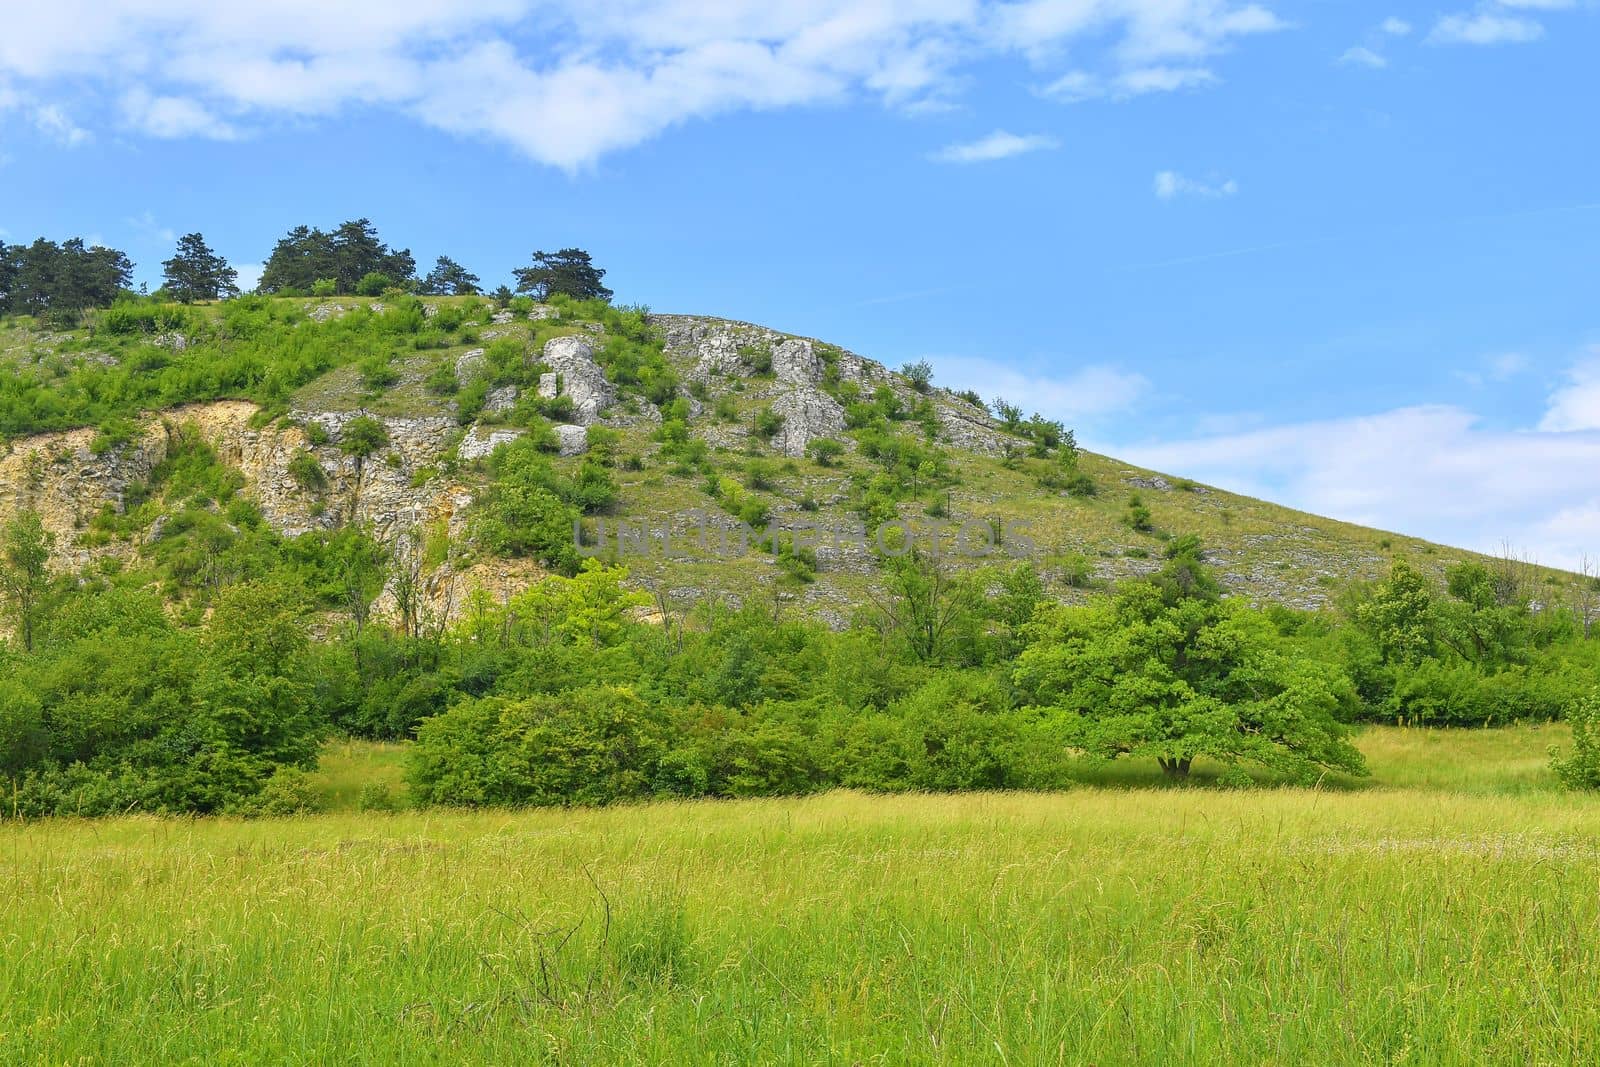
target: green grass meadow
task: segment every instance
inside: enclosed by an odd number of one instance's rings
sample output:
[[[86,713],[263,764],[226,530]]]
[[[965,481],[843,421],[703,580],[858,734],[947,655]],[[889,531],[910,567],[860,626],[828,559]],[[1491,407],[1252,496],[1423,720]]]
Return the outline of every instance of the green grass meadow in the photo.
[[[1155,788],[1153,768],[1127,767],[1070,793],[882,797],[840,792],[806,799],[666,804],[593,810],[363,813],[347,809],[373,776],[400,782],[400,751],[379,745],[334,745],[318,780],[338,812],[283,820],[125,818],[0,824],[0,1061],[22,1063],[794,1063],[1590,1064],[1600,1059],[1600,799],[1561,793],[1545,768],[1546,748],[1564,735],[1551,727],[1470,732],[1368,730],[1361,739],[1375,773],[1370,784],[1330,781],[1315,789]]]

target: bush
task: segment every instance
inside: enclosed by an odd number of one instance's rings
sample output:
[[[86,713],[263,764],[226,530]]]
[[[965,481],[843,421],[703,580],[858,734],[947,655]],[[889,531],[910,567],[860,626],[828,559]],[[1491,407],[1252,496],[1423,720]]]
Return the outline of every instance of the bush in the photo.
[[[1574,702],[1568,711],[1567,717],[1572,733],[1572,750],[1564,755],[1552,748],[1552,769],[1569,789],[1600,789],[1600,689],[1595,689],[1581,699]]]
[[[1127,505],[1127,509],[1122,518],[1122,523],[1135,532],[1148,533],[1153,531],[1152,514],[1138,493],[1134,493],[1130,497]]]
[[[843,444],[836,440],[829,438],[814,438],[807,443],[806,451],[820,467],[832,467],[845,450]]]
[[[415,795],[424,802],[459,805],[527,805],[606,804],[650,795],[668,745],[669,723],[664,713],[641,702],[631,691],[606,685],[514,701],[492,698],[464,703],[421,724],[408,773]]]
[[[390,812],[398,810],[399,805],[388,783],[369,782],[363,784],[358,794],[357,809],[364,812]]]
[[[374,297],[382,295],[385,291],[395,286],[395,282],[389,275],[377,272],[370,272],[362,277],[357,283],[355,290],[356,294],[365,297]]]
[[[293,767],[280,767],[265,782],[259,794],[235,807],[240,814],[283,817],[322,811],[325,805],[306,770]]]
[[[304,449],[299,449],[293,454],[286,469],[290,477],[301,490],[313,493],[323,491],[327,485],[326,473],[320,463],[313,454]]]
[[[342,452],[359,460],[364,460],[388,445],[389,441],[387,429],[382,421],[369,416],[359,416],[346,423],[340,434],[339,447]]]
[[[917,392],[925,393],[930,390],[933,377],[933,368],[927,360],[921,360],[903,365],[900,372]]]

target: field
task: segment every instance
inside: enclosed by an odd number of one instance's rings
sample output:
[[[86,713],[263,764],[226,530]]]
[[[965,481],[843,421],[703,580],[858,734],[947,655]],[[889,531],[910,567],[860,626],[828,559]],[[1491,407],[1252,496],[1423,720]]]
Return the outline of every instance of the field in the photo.
[[[1548,728],[1456,733],[1375,729],[1362,736],[1376,779],[1369,785],[1330,781],[1317,789],[1128,788],[1151,780],[1133,767],[1068,794],[876,797],[841,792],[808,799],[656,805],[591,811],[355,813],[263,821],[126,819],[0,825],[0,1061],[66,1063],[644,1062],[649,1063],[1591,1063],[1600,1061],[1600,800],[1561,793],[1544,769],[1545,747],[1564,735]],[[395,777],[395,751],[357,745],[331,754],[322,779],[331,799],[348,804],[367,769]]]

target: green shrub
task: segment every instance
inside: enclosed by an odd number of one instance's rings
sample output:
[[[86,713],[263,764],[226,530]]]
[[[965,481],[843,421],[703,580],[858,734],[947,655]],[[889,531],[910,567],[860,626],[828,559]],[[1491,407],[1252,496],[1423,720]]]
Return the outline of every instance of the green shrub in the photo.
[[[322,810],[326,805],[307,772],[298,767],[280,767],[264,782],[260,793],[235,807],[242,814],[280,817],[314,813]]]
[[[1137,492],[1130,496],[1125,513],[1122,518],[1123,524],[1135,532],[1148,533],[1153,531],[1152,513]]]
[[[1600,690],[1592,690],[1589,694],[1571,704],[1567,713],[1567,719],[1572,732],[1572,750],[1566,754],[1552,749],[1552,769],[1569,789],[1600,789]]]
[[[422,723],[410,756],[409,777],[414,794],[423,802],[458,805],[531,805],[604,804],[650,796],[668,745],[670,726],[666,714],[643,703],[629,689],[595,687],[513,701],[491,698],[463,703]]]
[[[770,407],[759,409],[754,418],[752,428],[755,435],[761,439],[770,441],[783,427],[783,416],[779,414]]]
[[[807,442],[806,451],[820,467],[832,467],[845,450],[843,444],[831,438],[814,438]]]
[[[379,296],[395,285],[394,279],[388,275],[377,272],[370,272],[359,279],[355,288],[356,295],[367,297],[374,297]]]
[[[370,416],[358,416],[344,425],[340,433],[339,447],[342,452],[359,460],[369,457],[389,444],[388,432],[383,422]]]
[[[287,472],[296,485],[306,492],[320,492],[328,486],[326,473],[320,463],[313,454],[304,449],[299,449],[292,456],[287,466]]]

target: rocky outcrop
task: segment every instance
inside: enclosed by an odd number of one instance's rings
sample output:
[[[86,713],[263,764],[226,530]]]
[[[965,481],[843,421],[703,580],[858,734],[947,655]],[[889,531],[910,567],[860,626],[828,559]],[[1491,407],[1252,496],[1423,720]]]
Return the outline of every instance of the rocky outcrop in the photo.
[[[845,428],[845,414],[839,403],[830,396],[812,387],[798,387],[780,394],[771,406],[774,413],[782,416],[783,424],[772,440],[773,446],[786,455],[794,457],[804,456],[809,441],[817,438],[838,436]]]
[[[470,462],[489,457],[500,444],[508,444],[524,436],[523,430],[498,428],[492,429],[480,426],[474,426],[468,431],[459,444],[457,454],[461,462]]]
[[[582,454],[588,450],[588,432],[586,427],[580,425],[564,424],[558,424],[554,428],[559,444],[559,454],[564,457]]]
[[[616,401],[616,390],[593,357],[593,344],[586,337],[564,336],[548,340],[543,351],[543,361],[552,371],[541,376],[538,385],[539,396],[551,399],[563,395],[571,401],[576,422],[585,425],[598,421],[601,413]]]
[[[489,390],[485,397],[483,408],[484,413],[490,415],[502,415],[512,410],[516,405],[519,395],[517,387],[513,385],[508,385]]]
[[[463,384],[470,381],[483,371],[486,366],[485,348],[473,348],[461,354],[455,361],[454,369],[457,380]]]
[[[97,447],[98,432],[89,428],[38,435],[12,442],[8,451],[0,455],[0,520],[24,510],[37,511],[45,528],[55,537],[57,563],[77,568],[88,562],[92,555],[82,536],[93,517],[104,509],[122,512],[131,489],[147,480],[167,454],[167,434],[158,422],[143,426],[134,440],[111,448]],[[108,546],[112,554],[126,554]]]
[[[814,385],[822,380],[824,366],[811,341],[795,338],[790,338],[771,345],[771,369],[774,377],[783,384],[807,386]]]
[[[750,324],[695,316],[655,315],[650,320],[661,331],[667,354],[680,364],[690,363],[687,374],[690,379],[708,383],[718,378],[741,377],[750,374],[752,369],[744,352],[770,351],[773,345],[784,340],[783,336],[769,329]]]
[[[983,411],[960,400],[951,400],[942,396],[935,399],[935,407],[943,438],[953,446],[965,450],[993,455],[1003,454],[1009,444],[1014,446],[1018,443],[998,428],[998,424]]]

